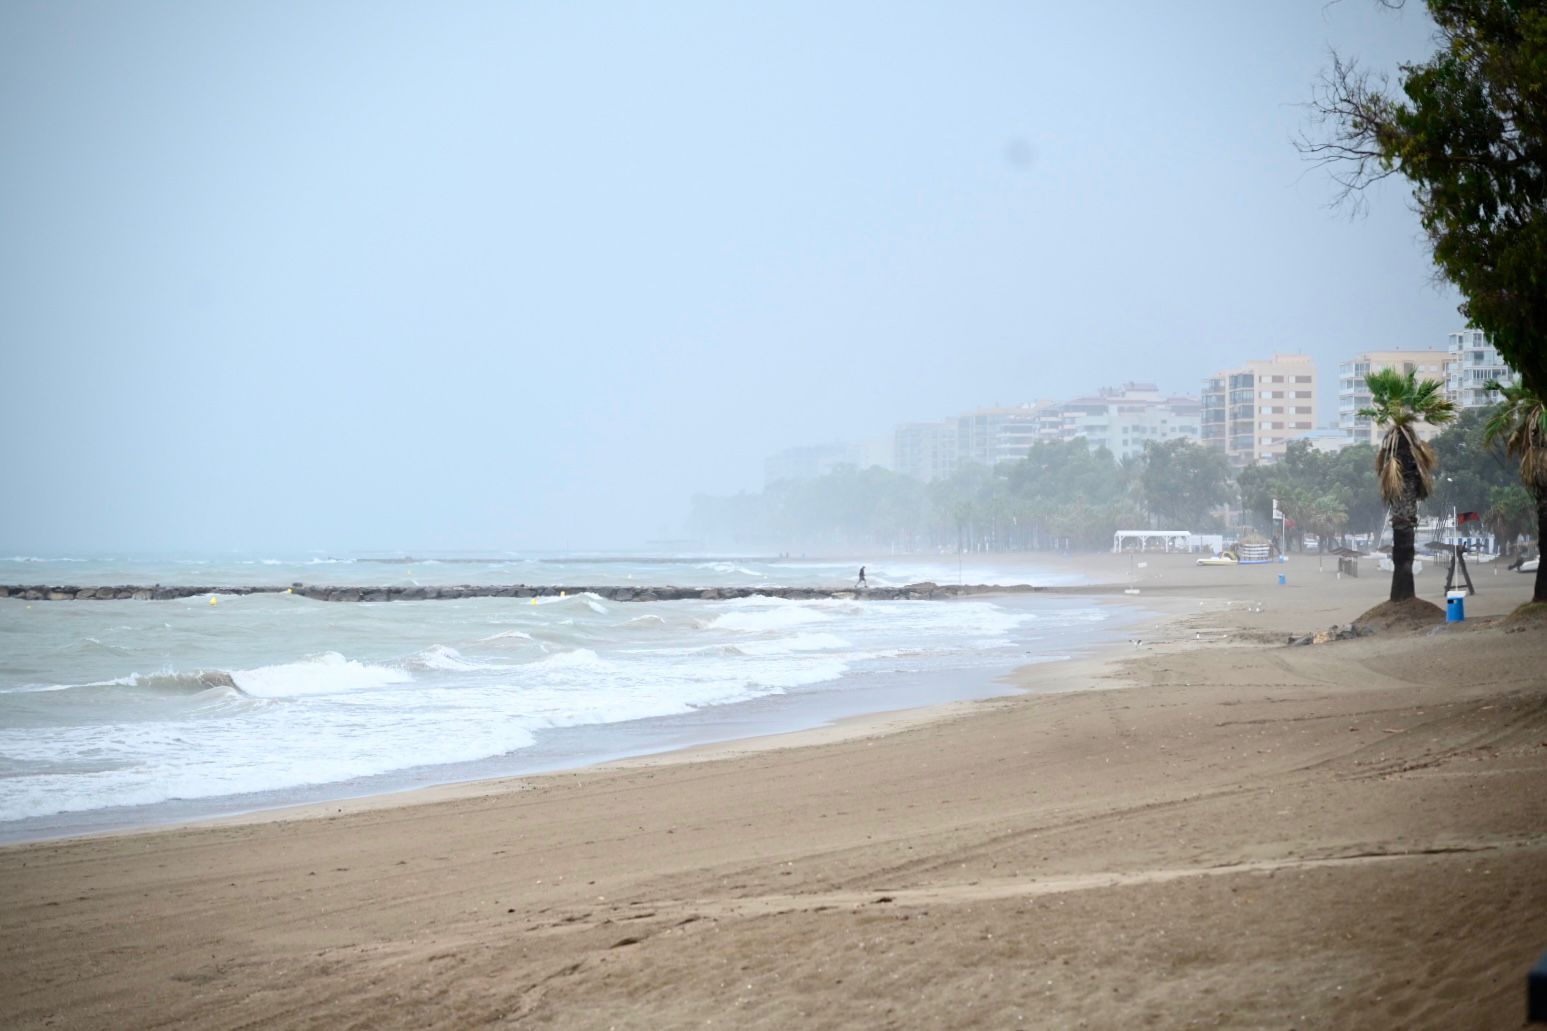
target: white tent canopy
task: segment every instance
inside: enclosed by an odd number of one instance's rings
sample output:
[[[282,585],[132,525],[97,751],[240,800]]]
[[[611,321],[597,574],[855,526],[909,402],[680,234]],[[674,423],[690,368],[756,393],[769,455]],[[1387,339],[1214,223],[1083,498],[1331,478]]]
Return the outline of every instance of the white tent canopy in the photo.
[[[1126,550],[1149,551],[1189,551],[1191,534],[1188,530],[1119,530],[1114,533],[1113,553],[1117,553]]]

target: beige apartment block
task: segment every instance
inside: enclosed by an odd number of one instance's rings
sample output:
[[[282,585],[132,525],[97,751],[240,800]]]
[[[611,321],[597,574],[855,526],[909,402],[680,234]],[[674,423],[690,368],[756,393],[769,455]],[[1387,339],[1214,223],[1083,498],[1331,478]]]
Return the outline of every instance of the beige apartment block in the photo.
[[[1247,361],[1239,367],[1220,371],[1204,381],[1202,400],[1202,438],[1205,444],[1221,449],[1236,468],[1255,463],[1271,463],[1283,456],[1289,442],[1315,429],[1317,416],[1316,375],[1313,358],[1302,354],[1275,354],[1271,359]]]
[[[1389,368],[1400,373],[1413,372],[1420,381],[1426,379],[1445,384],[1449,355],[1445,350],[1431,349],[1427,350],[1391,350],[1363,352],[1340,364],[1338,374],[1338,427],[1352,443],[1377,443],[1384,431],[1368,418],[1359,416],[1359,410],[1370,407],[1372,401],[1365,379],[1368,374]],[[1439,429],[1420,423],[1419,434],[1426,439]]]

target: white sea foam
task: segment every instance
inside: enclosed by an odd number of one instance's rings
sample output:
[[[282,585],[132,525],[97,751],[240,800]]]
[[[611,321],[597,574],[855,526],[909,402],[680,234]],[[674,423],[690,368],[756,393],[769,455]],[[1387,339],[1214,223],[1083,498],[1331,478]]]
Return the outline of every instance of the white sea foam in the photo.
[[[531,664],[537,666],[574,668],[578,667],[593,668],[600,668],[606,665],[596,653],[589,649],[581,648],[552,654]]]
[[[840,691],[881,674],[984,668],[1027,661],[1024,633],[1032,619],[1046,645],[1067,652],[1069,635],[1100,623],[1106,610],[1065,599],[1028,599],[1009,604],[983,599],[898,603],[863,600],[744,599],[615,605],[585,593],[537,601],[499,599],[375,606],[301,604],[280,595],[252,595],[211,608],[204,597],[131,606],[0,606],[7,661],[0,668],[0,821],[59,811],[271,791],[403,771],[406,767],[483,760],[526,749],[552,728],[570,728],[562,738],[607,755],[628,739],[606,728],[619,722],[666,717],[783,694]],[[149,568],[144,582],[177,582],[177,566]],[[608,569],[613,574],[659,583],[658,569]],[[316,556],[317,566],[352,561]]]
[[[95,728],[73,728],[56,734],[51,748],[40,748],[18,731],[0,730],[0,753],[29,765],[53,771],[24,777],[0,778],[0,818],[9,820],[117,806],[147,805],[177,799],[200,799],[337,782],[401,769],[405,752],[411,752],[416,763],[431,765],[474,760],[531,745],[532,729],[511,723],[464,721],[454,726],[443,720],[418,720],[379,724],[368,736],[311,726],[304,735],[276,720],[279,709],[269,709],[220,722],[206,721],[194,739],[173,725],[161,723],[118,726],[105,733]],[[58,752],[93,758],[61,763]],[[168,764],[167,756],[181,756],[180,762]],[[261,750],[253,751],[254,738],[261,742]]]
[[[370,665],[346,658],[337,652],[328,652],[299,661],[233,672],[233,680],[244,692],[255,697],[274,698],[337,694],[367,690],[410,681],[412,676],[405,671],[382,666]]]
[[[727,562],[719,561],[698,564],[693,568],[724,574],[733,574],[746,577],[759,578],[765,576],[762,572]]]
[[[797,634],[772,640],[743,641],[734,646],[742,654],[752,656],[774,656],[817,651],[839,652],[851,648],[851,642],[835,634],[818,632]]]
[[[423,668],[450,671],[472,671],[486,668],[483,664],[469,660],[454,648],[442,645],[436,645],[419,653],[415,658],[418,665]]]
[[[743,608],[722,614],[708,622],[707,627],[714,629],[760,632],[774,631],[826,621],[828,617],[816,608],[797,603],[786,602],[767,607]]]

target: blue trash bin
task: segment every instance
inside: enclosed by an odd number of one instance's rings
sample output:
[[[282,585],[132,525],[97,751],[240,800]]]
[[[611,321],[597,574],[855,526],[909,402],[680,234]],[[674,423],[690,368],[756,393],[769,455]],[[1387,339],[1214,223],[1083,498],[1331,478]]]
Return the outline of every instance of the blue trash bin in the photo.
[[[1465,594],[1461,592],[1447,594],[1446,622],[1460,622],[1465,620],[1464,604],[1465,600]]]

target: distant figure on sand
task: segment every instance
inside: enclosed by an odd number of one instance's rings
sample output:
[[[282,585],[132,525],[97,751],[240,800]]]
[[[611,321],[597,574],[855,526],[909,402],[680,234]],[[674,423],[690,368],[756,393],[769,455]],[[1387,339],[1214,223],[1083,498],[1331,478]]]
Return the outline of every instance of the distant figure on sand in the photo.
[[[865,566],[861,566],[859,570],[856,587],[867,587],[867,585]]]

